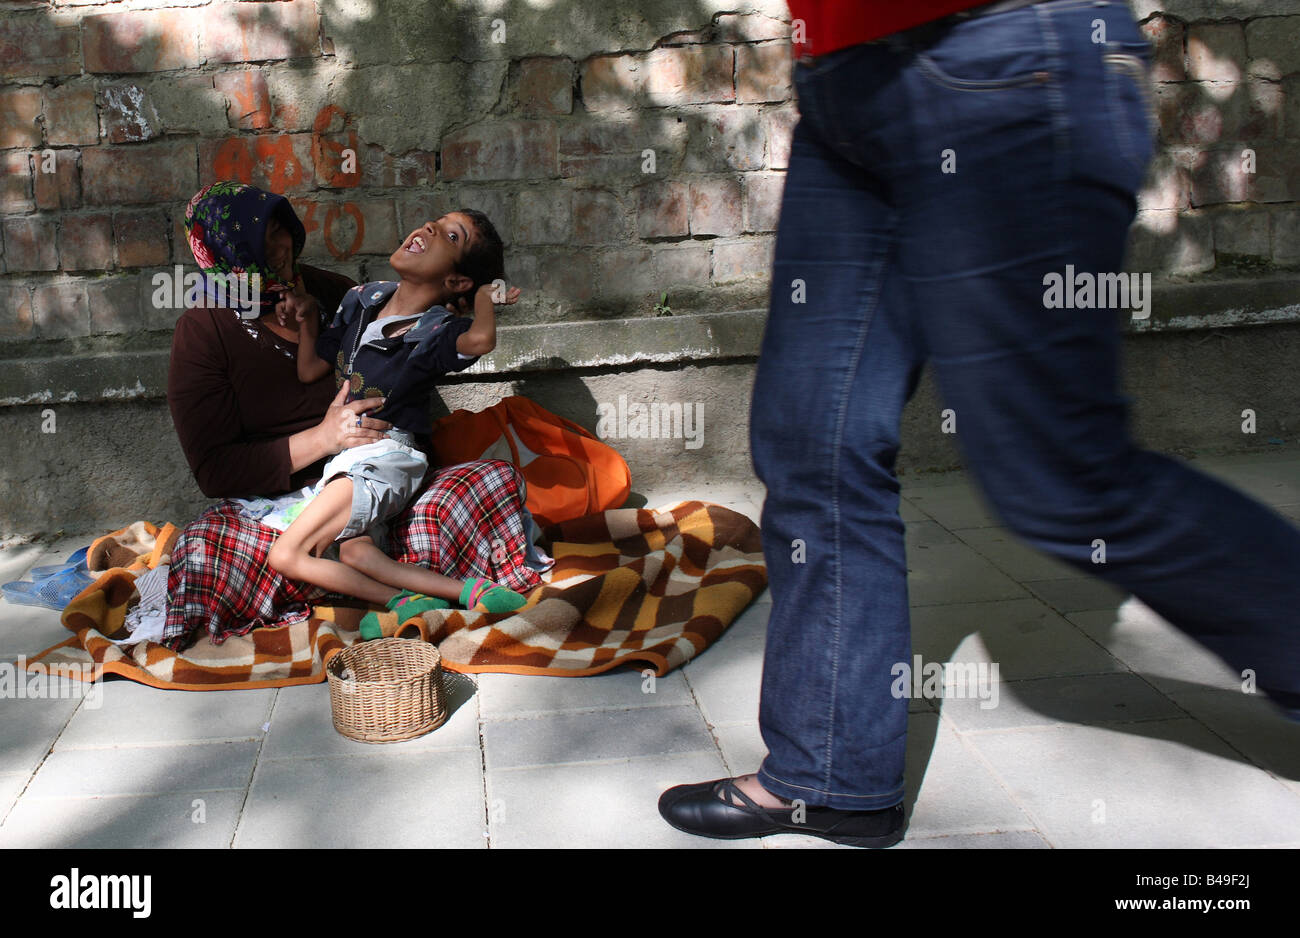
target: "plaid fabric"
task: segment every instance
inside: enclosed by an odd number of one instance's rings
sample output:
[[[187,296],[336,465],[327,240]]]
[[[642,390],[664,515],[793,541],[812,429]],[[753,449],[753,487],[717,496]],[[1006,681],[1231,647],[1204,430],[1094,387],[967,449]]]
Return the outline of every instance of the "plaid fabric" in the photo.
[[[417,630],[424,639],[437,642],[446,669],[469,672],[491,671],[568,676],[590,675],[621,666],[652,667],[661,675],[685,663],[709,646],[767,586],[758,528],[744,516],[723,507],[695,501],[655,511],[631,509],[609,510],[548,529],[557,563],[544,584],[530,593],[528,604],[515,614],[484,615],[465,612],[432,612],[384,627],[387,634]],[[246,689],[322,682],[329,657],[357,639],[362,609],[318,606],[313,617],[281,628],[258,629],[216,644],[206,636],[181,653],[150,642],[123,649],[107,639],[121,629],[138,571],[112,569],[79,595],[64,611],[62,622],[76,635],[28,660],[29,671],[56,669],[83,681],[114,673],[155,687],[195,690]]]
[[[163,645],[181,651],[206,633],[216,645],[264,626],[282,626],[309,619],[313,604],[349,601],[313,586],[287,580],[266,566],[267,557],[279,532],[241,516],[238,504],[222,500],[181,531],[173,549],[168,588],[169,605]],[[394,524],[389,535],[395,559],[437,570],[451,577],[485,576],[522,593],[540,583],[539,575],[524,564],[528,543],[521,510],[524,500],[523,482],[512,464],[499,460],[481,460],[438,470],[418,499]]]

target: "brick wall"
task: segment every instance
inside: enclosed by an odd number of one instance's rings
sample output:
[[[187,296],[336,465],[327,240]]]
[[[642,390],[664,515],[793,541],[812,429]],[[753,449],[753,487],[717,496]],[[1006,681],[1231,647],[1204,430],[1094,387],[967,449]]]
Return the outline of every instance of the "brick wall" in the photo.
[[[211,0],[6,2],[0,32],[0,347],[25,347],[35,340],[61,340],[92,352],[103,337],[168,331],[177,312],[150,304],[152,273],[192,262],[180,226],[185,202],[201,184],[232,177],[288,194],[309,230],[308,259],[363,279],[387,276],[386,259],[403,232],[436,213],[464,205],[486,210],[507,238],[509,278],[529,291],[512,315],[524,323],[650,314],[662,291],[677,311],[761,307],[795,108],[789,81],[788,14],[780,0],[728,4],[723,0],[432,4],[414,0]],[[1132,240],[1132,266],[1175,278],[1250,274],[1300,265],[1300,162],[1300,9],[1293,3],[1223,4],[1223,15],[1194,0],[1134,4],[1158,52],[1153,80],[1164,148],[1152,168]]]

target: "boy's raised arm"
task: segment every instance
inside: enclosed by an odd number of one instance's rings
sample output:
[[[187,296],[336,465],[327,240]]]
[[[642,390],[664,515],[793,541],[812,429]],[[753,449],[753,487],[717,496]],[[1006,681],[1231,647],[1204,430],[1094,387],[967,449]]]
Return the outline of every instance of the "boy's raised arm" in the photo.
[[[457,339],[456,349],[461,355],[476,356],[486,354],[495,348],[496,335],[495,305],[493,300],[494,284],[482,284],[475,293],[473,325]],[[501,301],[503,305],[511,305],[517,301],[521,292],[518,287],[511,287]]]

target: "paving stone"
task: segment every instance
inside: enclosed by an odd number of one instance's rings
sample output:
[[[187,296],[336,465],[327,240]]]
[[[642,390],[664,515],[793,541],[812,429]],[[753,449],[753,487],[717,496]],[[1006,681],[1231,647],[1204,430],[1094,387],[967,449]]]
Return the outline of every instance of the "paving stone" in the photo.
[[[973,751],[936,714],[918,713],[910,716],[905,766],[906,800],[909,806],[908,835],[913,836],[932,834],[966,834],[1031,829],[1035,826]]]
[[[1190,684],[1240,692],[1242,677],[1215,655],[1167,622],[1134,601],[1129,601],[1117,611],[1100,611],[1072,614],[1066,617],[1120,662],[1163,691],[1184,690]]]
[[[1267,699],[1259,695],[1247,695],[1239,691],[1194,689],[1194,685],[1187,685],[1185,690],[1169,689],[1172,699],[1192,716],[1264,769],[1276,775],[1281,782],[1300,795],[1300,724],[1284,718]]]
[[[998,677],[1003,681],[1068,674],[1088,674],[1122,670],[1113,657],[1065,619],[1031,598],[1011,601],[919,607],[911,610],[913,654],[921,656],[923,663],[948,661],[998,664]]]
[[[963,529],[960,539],[973,548],[1007,575],[1018,581],[1045,580],[1085,577],[1089,575],[1019,541],[1009,530],[1000,527]]]
[[[757,721],[765,643],[763,634],[755,631],[725,634],[719,642],[691,662],[683,669],[704,718],[712,725]],[[765,612],[772,608],[765,604],[757,607]],[[743,615],[732,628],[742,627]],[[756,617],[751,617],[749,623],[757,621]]]
[[[902,494],[905,499],[931,519],[954,531],[967,528],[996,526],[1000,524],[980,494],[962,475],[953,474],[941,482],[903,487]]]
[[[480,753],[470,750],[439,751],[260,761],[235,839],[235,847],[392,848],[474,848],[487,846]]]
[[[971,548],[961,542],[909,550],[907,556],[909,601],[913,607],[1012,599],[1026,597],[1026,591]]]
[[[258,744],[253,742],[234,742],[118,748],[58,750],[50,754],[34,777],[24,797],[41,798],[155,794],[174,792],[187,793],[245,788],[251,775]]]
[[[491,770],[519,767],[571,763],[700,751],[716,752],[716,746],[696,708],[691,706],[669,706],[620,710],[551,714],[529,719],[485,721],[482,728],[487,768]]]
[[[3,819],[13,804],[17,799],[30,778],[30,772],[9,772],[0,774],[0,819]]]
[[[1069,613],[1096,610],[1114,610],[1129,596],[1127,592],[1104,581],[1092,577],[1060,579],[1027,581],[1023,585],[1053,608],[1062,613]]]
[[[13,661],[20,655],[30,658],[49,647],[72,635],[60,622],[61,612],[43,607],[18,604],[0,598],[0,661]],[[78,538],[63,538],[52,544],[27,544],[0,550],[0,583],[30,579],[29,572],[32,568],[63,563],[75,551],[89,542]]]
[[[1038,725],[1120,722],[1183,717],[1184,711],[1138,676],[1128,673],[1112,673],[1007,682],[1000,685],[994,706],[985,708],[984,704],[992,701],[955,697],[942,700],[941,712],[959,731],[979,731]]]
[[[1049,845],[1035,831],[1013,831],[995,833],[913,838],[909,837],[897,845],[897,849],[1050,849]]]
[[[658,814],[657,803],[662,792],[674,786],[720,778],[728,775],[716,750],[593,764],[489,771],[487,781],[489,829],[493,848],[545,847],[624,848],[760,848],[762,843],[756,839],[730,841],[694,836],[674,829]]]
[[[311,756],[368,755],[464,748],[478,750],[478,702],[473,680],[467,676],[444,671],[444,689],[451,712],[444,724],[431,732],[411,740],[382,744],[368,744],[345,737],[334,728],[327,684],[280,688],[271,716],[269,732],[262,750],[261,759],[301,758]]]
[[[0,699],[0,771],[31,773],[45,757],[58,734],[81,703],[85,687],[82,683],[59,678],[50,686],[45,676],[25,678],[25,692],[30,694],[37,688],[42,694],[51,693],[60,695],[22,699]]]
[[[88,706],[79,709],[59,738],[55,750],[128,746],[195,741],[254,740],[262,736],[276,693],[275,689],[262,689],[205,693],[159,689],[128,680],[110,680],[103,683],[101,705],[93,709]]]
[[[1258,500],[1270,505],[1285,505],[1300,502],[1300,457],[1288,454],[1250,454],[1235,456],[1198,458],[1190,463],[1192,467],[1227,482]]]
[[[526,717],[545,713],[662,706],[693,706],[694,702],[680,668],[661,678],[654,678],[652,684],[637,670],[615,671],[587,677],[573,678],[486,673],[478,676],[483,719]],[[645,691],[646,687],[653,687],[652,694]],[[477,728],[474,741],[477,746]]]
[[[986,759],[1047,840],[1057,847],[1122,847],[1145,848],[1232,847],[1294,841],[1300,833],[1300,796],[1246,762],[1203,726],[1189,718],[1104,727],[1060,726],[966,735],[965,740]]]
[[[0,848],[223,848],[229,846],[244,799],[243,790],[137,796],[86,798],[39,798],[23,797],[0,828]]]
[[[935,521],[926,521],[905,522],[905,546],[909,554],[916,549],[927,549],[932,546],[962,543],[959,539]]]

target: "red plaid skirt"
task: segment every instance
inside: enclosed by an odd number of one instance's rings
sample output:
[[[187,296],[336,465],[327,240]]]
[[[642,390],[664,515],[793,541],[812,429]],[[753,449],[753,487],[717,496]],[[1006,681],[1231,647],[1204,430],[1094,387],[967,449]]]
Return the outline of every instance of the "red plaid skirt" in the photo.
[[[333,595],[317,587],[285,579],[267,567],[267,555],[280,532],[243,516],[236,503],[226,500],[216,503],[181,531],[174,546],[168,582],[168,611],[163,644],[178,652],[208,633],[215,644],[259,627],[284,625],[310,617],[312,605],[334,600]],[[393,522],[389,535],[393,559],[434,569],[453,578],[485,577],[518,592],[528,592],[542,582],[539,574],[524,563],[528,544],[523,511],[525,492],[521,477],[511,464],[500,460],[480,460],[440,469],[418,499]]]

